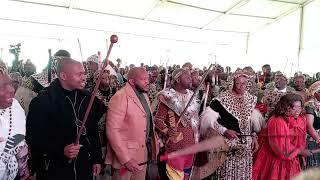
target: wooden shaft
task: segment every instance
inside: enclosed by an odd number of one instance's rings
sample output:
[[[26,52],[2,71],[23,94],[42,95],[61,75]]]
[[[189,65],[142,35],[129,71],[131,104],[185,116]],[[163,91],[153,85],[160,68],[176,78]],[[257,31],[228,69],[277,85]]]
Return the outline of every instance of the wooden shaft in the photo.
[[[75,144],[79,144],[80,137],[84,130],[86,121],[87,121],[89,114],[93,104],[95,96],[98,90],[100,83],[102,79],[102,75],[103,71],[107,66],[109,63],[109,58],[111,51],[113,47],[113,44],[117,42],[117,39],[115,40],[112,39],[114,35],[111,36],[111,43],[107,52],[107,55],[103,65],[102,69],[100,69],[100,71],[98,79],[95,85],[95,87],[91,95],[91,97],[88,106],[86,110],[85,115],[82,121],[82,124],[76,138],[75,143]]]
[[[217,148],[222,147],[225,142],[222,136],[216,136],[214,137],[210,137],[212,138],[200,142],[196,144],[192,145],[180,150],[172,152],[167,155],[168,157],[168,159],[173,159],[182,156],[194,154],[201,152],[207,151],[212,149],[216,149]]]
[[[202,84],[205,82],[206,78],[207,77],[209,73],[211,68],[212,68],[213,64],[212,63],[206,72],[203,76],[203,77],[199,85],[195,90],[193,93],[193,94],[190,99],[186,106],[180,115],[180,117],[177,123],[176,122],[176,126],[177,128],[180,123],[182,119],[182,117],[190,105],[196,95],[200,89]]]

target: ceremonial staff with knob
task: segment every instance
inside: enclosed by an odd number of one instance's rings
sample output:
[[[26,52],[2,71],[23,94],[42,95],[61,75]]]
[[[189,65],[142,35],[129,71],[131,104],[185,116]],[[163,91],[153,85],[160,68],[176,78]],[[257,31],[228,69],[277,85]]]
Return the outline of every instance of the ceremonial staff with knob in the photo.
[[[118,39],[117,35],[112,35],[110,38],[110,42],[111,42],[109,46],[105,60],[103,65],[101,69],[100,70],[99,76],[96,82],[95,81],[95,86],[93,92],[92,92],[90,100],[87,108],[86,111],[85,115],[82,121],[82,124],[75,140],[75,143],[76,145],[79,144],[80,137],[84,130],[86,121],[87,121],[89,113],[93,104],[94,99],[98,90],[102,77],[103,71],[107,66],[109,63],[109,57],[114,44],[117,43]]]
[[[101,148],[98,129],[98,122],[106,111],[104,104],[95,97],[98,88],[102,77],[97,78],[96,86],[91,94],[83,89],[85,86],[85,72],[82,63],[68,57],[63,57],[57,65],[56,69],[58,78],[54,80],[36,97],[30,103],[26,128],[26,139],[32,154],[32,169],[34,169],[37,176],[37,180],[69,179],[76,180],[82,180],[93,179],[91,178],[100,174],[102,161]],[[113,35],[111,41],[103,67],[100,69],[105,69],[109,61],[108,60],[112,49],[112,45],[118,41],[117,36]]]
[[[96,95],[102,78],[103,70],[108,66],[109,62],[109,57],[114,44],[118,41],[118,37],[116,35],[112,35],[110,38],[110,42],[111,42],[109,47],[107,53],[104,63],[101,69],[100,70],[99,76],[96,82],[95,81],[95,86],[93,91],[91,95],[89,103],[86,109],[86,110],[82,123],[75,140],[75,145],[78,145],[80,140],[81,135],[84,131],[85,129],[85,125],[92,107],[94,100]],[[70,159],[69,162],[70,164],[72,161],[72,159]],[[99,55],[100,57],[100,52]]]

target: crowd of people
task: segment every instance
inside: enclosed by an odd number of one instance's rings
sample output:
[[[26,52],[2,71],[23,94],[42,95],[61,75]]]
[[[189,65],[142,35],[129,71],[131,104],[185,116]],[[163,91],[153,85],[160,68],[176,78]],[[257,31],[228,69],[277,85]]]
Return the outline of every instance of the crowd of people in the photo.
[[[123,67],[120,59],[103,68],[99,55],[92,55],[84,62],[75,61],[67,50],[59,50],[52,57],[48,66],[40,73],[36,73],[36,67],[29,59],[14,68],[8,66],[0,59],[0,180],[34,179],[41,180],[87,180],[95,178],[121,180],[155,180],[160,179],[181,180],[185,179],[240,180],[288,180],[305,176],[297,176],[305,170],[320,167],[320,72],[313,76],[299,72],[289,78],[280,72],[272,72],[269,64],[262,65],[262,71],[255,72],[250,66],[232,71],[230,67],[223,67],[217,64],[202,69],[196,68],[190,63],[165,67],[161,65],[148,66],[143,64]],[[99,77],[101,82],[95,90]]]

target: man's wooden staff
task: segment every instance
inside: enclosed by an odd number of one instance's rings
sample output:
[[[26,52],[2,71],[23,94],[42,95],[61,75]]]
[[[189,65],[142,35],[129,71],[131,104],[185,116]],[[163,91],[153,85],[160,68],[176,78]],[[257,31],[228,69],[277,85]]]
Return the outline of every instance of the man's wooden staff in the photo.
[[[118,39],[117,35],[112,35],[110,38],[111,45],[110,43],[109,48],[107,52],[106,58],[104,62],[103,66],[100,70],[99,76],[95,84],[95,86],[93,92],[92,92],[90,100],[87,108],[85,114],[84,118],[83,118],[81,127],[78,133],[76,138],[75,143],[77,146],[79,143],[80,137],[84,130],[86,121],[87,121],[88,116],[93,104],[94,99],[98,90],[102,77],[103,70],[106,68],[109,63],[109,57],[114,43],[115,44],[118,40]]]

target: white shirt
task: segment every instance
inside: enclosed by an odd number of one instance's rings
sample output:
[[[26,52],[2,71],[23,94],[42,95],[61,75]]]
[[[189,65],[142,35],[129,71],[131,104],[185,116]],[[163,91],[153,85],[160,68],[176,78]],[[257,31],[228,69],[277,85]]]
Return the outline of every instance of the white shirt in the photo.
[[[7,109],[0,109],[0,114],[4,110],[6,111],[0,116],[0,136],[1,140],[0,145],[0,180],[7,179],[12,179],[9,177],[7,177],[7,167],[6,163],[4,163],[2,158],[8,159],[4,157],[4,150],[9,136],[9,128],[10,130],[11,128],[11,133],[10,137],[12,137],[18,134],[21,135],[25,136],[26,132],[26,117],[24,111],[19,103],[16,99],[13,99],[13,102],[11,106],[12,122],[12,127],[10,128],[10,107],[6,108]],[[17,162],[15,156],[14,157],[10,157],[10,162],[15,164],[17,166]],[[12,149],[16,147],[11,147]],[[23,142],[24,144],[24,139]]]
[[[283,93],[287,92],[287,90],[286,92],[287,88],[285,88],[281,90],[280,90],[276,88],[275,87],[275,91],[282,92]]]

